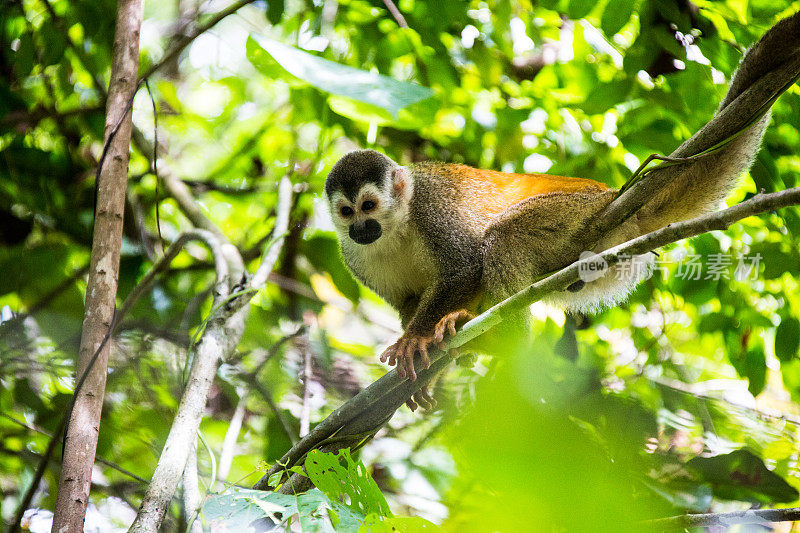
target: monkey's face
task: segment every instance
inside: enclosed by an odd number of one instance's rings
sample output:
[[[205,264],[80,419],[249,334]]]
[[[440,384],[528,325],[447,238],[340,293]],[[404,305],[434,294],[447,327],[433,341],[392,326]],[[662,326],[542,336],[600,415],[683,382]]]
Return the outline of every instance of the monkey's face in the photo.
[[[330,207],[332,218],[341,241],[348,239],[360,245],[368,245],[392,235],[402,225],[407,211],[405,169],[396,165],[390,158],[371,150],[363,150],[349,153],[336,163],[328,176],[325,187]],[[396,187],[401,179],[403,187]]]

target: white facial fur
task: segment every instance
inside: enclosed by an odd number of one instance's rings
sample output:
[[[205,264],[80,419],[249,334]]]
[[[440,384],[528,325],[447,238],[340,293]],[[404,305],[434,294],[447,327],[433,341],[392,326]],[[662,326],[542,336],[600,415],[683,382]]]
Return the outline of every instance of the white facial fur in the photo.
[[[384,177],[384,187],[379,187],[372,183],[365,183],[358,192],[355,202],[351,202],[341,191],[335,191],[329,199],[329,203],[332,220],[340,239],[343,243],[351,240],[349,236],[349,226],[357,222],[362,222],[370,218],[375,220],[381,225],[382,235],[374,243],[359,246],[374,246],[387,240],[391,240],[395,237],[398,230],[402,230],[407,224],[409,205],[409,201],[413,194],[413,184],[406,169],[402,167],[397,167]],[[375,206],[368,210],[364,209],[364,202],[372,202]],[[353,212],[343,213],[348,208]]]
[[[421,240],[413,225],[409,223],[410,200],[413,196],[413,182],[407,170],[402,167],[395,167],[385,178],[383,187],[377,187],[373,184],[365,184],[359,192],[354,205],[340,192],[334,192],[330,199],[331,214],[340,241],[345,262],[358,278],[396,308],[400,307],[408,296],[421,294],[425,290],[427,280],[432,279],[435,268],[428,253],[420,246]],[[382,225],[382,236],[368,245],[357,244],[349,235],[349,226],[357,220],[361,221],[372,217]],[[365,200],[376,201],[376,206],[366,214],[359,209]],[[346,206],[355,211],[350,217],[342,217],[341,209]]]

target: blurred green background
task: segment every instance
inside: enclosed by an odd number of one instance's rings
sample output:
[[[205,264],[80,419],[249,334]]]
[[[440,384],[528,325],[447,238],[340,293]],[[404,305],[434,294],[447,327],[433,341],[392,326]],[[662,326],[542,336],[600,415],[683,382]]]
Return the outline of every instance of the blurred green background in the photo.
[[[254,300],[238,355],[220,368],[201,429],[210,450],[200,446],[200,474],[208,484],[214,455],[218,493],[231,483],[249,487],[296,440],[304,421],[313,425],[387,370],[375,356],[400,334],[399,320],[389,307],[350,276],[340,259],[322,193],[325,176],[338,158],[353,148],[373,147],[402,163],[434,159],[512,172],[540,172],[592,178],[618,188],[650,153],[668,154],[712,117],[744,49],[800,4],[769,0],[548,0],[539,2],[399,0],[396,19],[381,0],[254,1],[201,35],[149,80],[158,117],[144,88],[134,101],[134,132],[119,289],[120,303],[162,252],[156,224],[167,243],[190,226],[153,172],[151,148],[157,137],[159,171],[181,178],[209,216],[255,266],[274,223],[278,179],[287,174],[296,186],[291,231],[270,285]],[[800,379],[799,210],[791,207],[671,246],[659,255],[659,269],[625,304],[588,318],[579,327],[561,312],[534,305],[536,350],[500,361],[483,355],[472,368],[453,367],[435,387],[440,410],[421,414],[402,409],[359,454],[395,515],[421,517],[452,531],[643,530],[647,519],[681,514],[797,504]],[[108,0],[13,0],[0,3],[0,490],[3,521],[11,521],[70,398],[82,315],[92,222],[94,173],[100,154],[116,5]],[[213,269],[204,248],[189,246],[137,305],[114,337],[98,452],[87,530],[111,531],[129,525],[157,461],[179,399],[190,340],[210,310]],[[758,161],[728,202],[796,185],[800,171],[800,91],[796,85],[777,101]],[[222,0],[147,2],[141,36],[141,73],[227,3]],[[24,523],[34,531],[48,531],[60,466],[54,459],[37,489]],[[183,511],[176,498],[163,529],[177,531]],[[328,527],[329,518],[309,516],[303,530]],[[702,263],[697,280],[685,270],[691,261]]]

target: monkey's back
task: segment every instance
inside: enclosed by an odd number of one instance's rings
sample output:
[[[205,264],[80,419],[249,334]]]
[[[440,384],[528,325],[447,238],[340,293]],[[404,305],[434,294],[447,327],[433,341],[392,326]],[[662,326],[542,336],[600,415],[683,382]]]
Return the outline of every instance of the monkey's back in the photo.
[[[557,192],[569,193],[582,191],[591,192],[601,192],[609,189],[605,184],[589,179],[568,177],[545,174],[521,174],[478,169],[464,165],[433,162],[427,162],[412,165],[412,173],[415,177],[415,197],[421,193],[421,207],[436,209],[435,199],[432,194],[426,194],[427,190],[434,191],[441,197],[441,191],[446,192],[444,209],[449,210],[455,208],[467,221],[471,227],[485,229],[492,219],[512,206],[532,196]]]

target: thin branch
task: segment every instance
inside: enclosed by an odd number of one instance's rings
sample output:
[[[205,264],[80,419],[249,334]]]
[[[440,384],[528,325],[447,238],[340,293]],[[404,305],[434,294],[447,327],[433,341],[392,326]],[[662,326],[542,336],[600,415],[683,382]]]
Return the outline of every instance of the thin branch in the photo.
[[[215,290],[220,298],[226,298],[229,293],[229,287],[225,281],[229,278],[228,264],[224,259],[221,242],[214,233],[200,229],[183,232],[167,249],[162,258],[158,260],[137,285],[133,288],[117,313],[117,325],[121,324],[124,317],[130,310],[138,299],[149,289],[159,274],[165,270],[187,243],[193,240],[198,240],[204,243],[209,247],[214,262],[216,273],[216,279]]]
[[[763,75],[722,109],[715,117],[671,154],[668,159],[676,160],[693,157],[713,149],[720,144],[742,132],[767,111],[776,98],[796,81],[800,67],[800,55],[788,61],[778,68]],[[594,219],[587,229],[588,241],[594,242],[614,228],[620,225],[675,178],[674,162],[670,161],[658,167],[651,169],[647,174],[624,190],[617,198]]]
[[[299,436],[303,437],[308,434],[310,427],[310,382],[312,378],[312,363],[311,365],[312,351],[308,343],[303,343],[302,355],[303,357],[303,368],[302,372],[303,394],[301,408]]]
[[[136,518],[130,528],[130,532],[157,531],[187,463],[189,452],[185,444],[196,439],[198,428],[204,412],[210,388],[220,363],[233,354],[244,332],[244,324],[248,309],[247,304],[257,291],[251,283],[244,283],[244,268],[242,258],[237,248],[224,237],[219,229],[199,212],[199,208],[183,183],[174,179],[165,179],[167,186],[179,184],[176,188],[182,188],[186,194],[183,200],[201,215],[198,221],[207,225],[204,229],[214,234],[222,243],[215,252],[222,255],[228,267],[226,278],[217,280],[218,286],[226,285],[231,291],[235,288],[236,292],[224,293],[216,290],[212,311],[198,343],[185,389],[174,420],[156,468]],[[282,237],[279,217],[273,236],[274,245],[270,250],[275,259],[266,258],[259,271],[267,265],[271,268],[280,252]],[[291,186],[282,186],[279,204],[291,203]],[[269,271],[261,273],[265,280]],[[215,256],[218,265],[221,258]],[[225,273],[224,268],[217,273]]]
[[[26,131],[32,129],[37,126],[40,121],[48,118],[52,118],[57,121],[61,121],[66,118],[103,112],[105,107],[98,105],[96,106],[81,107],[68,110],[62,111],[49,107],[37,107],[31,110],[22,110],[10,112],[0,119],[0,124]]]
[[[670,225],[617,246],[591,257],[577,261],[539,281],[494,306],[469,322],[447,342],[444,350],[432,355],[430,369],[417,369],[417,380],[412,382],[399,377],[395,368],[367,387],[332,413],[280,459],[254,487],[263,491],[269,488],[268,477],[298,463],[309,451],[324,444],[338,443],[343,446],[358,442],[376,432],[411,395],[429,382],[449,363],[448,350],[459,347],[489,330],[513,312],[523,309],[550,293],[565,289],[579,279],[580,269],[602,257],[609,266],[633,255],[644,254],[668,244],[710,231],[727,229],[731,224],[747,217],[789,206],[800,204],[800,187],[769,194],[759,194],[733,207],[686,221]]]
[[[52,435],[45,451],[41,456],[35,472],[28,488],[18,505],[16,513],[11,524],[11,531],[19,531],[25,511],[29,508],[32,499],[39,487],[40,483],[48,464],[53,457],[57,445],[60,440],[66,421],[66,417],[62,417],[55,431]],[[18,422],[10,417],[6,417],[15,422]]]
[[[800,507],[780,509],[753,509],[724,513],[690,514],[649,521],[645,524],[651,527],[680,529],[698,527],[722,527],[726,528],[738,524],[754,524],[766,526],[776,522],[791,522],[800,520]]]
[[[294,446],[298,443],[299,439],[279,408],[272,397],[271,391],[260,381],[254,379],[249,382],[258,392],[269,406],[282,428],[284,432]]]
[[[251,281],[251,287],[256,290],[259,290],[265,286],[268,277],[272,271],[281,251],[284,240],[288,230],[290,210],[291,210],[292,186],[291,182],[287,176],[281,179],[279,186],[279,193],[277,213],[272,242],[268,242],[262,262]]]
[[[190,448],[182,478],[183,482],[183,500],[184,512],[186,516],[186,530],[191,533],[202,533],[202,527],[200,521],[196,519],[201,503],[202,496],[199,486],[197,463],[197,439],[195,438],[189,446]]]
[[[175,42],[176,44],[168,51],[164,55],[159,62],[150,67],[141,78],[148,78],[165,65],[172,61],[190,44],[198,37],[212,28],[226,17],[237,12],[241,8],[254,2],[256,0],[239,0],[228,7],[212,16],[208,21],[203,24],[198,25],[196,29],[186,37]]]
[[[392,0],[383,0],[387,8],[399,26],[403,28],[409,28],[407,23],[402,14]]]
[[[236,454],[236,445],[241,428],[243,424],[244,416],[247,410],[246,407],[248,397],[246,393],[241,394],[225,434],[219,460],[218,473],[218,477],[220,481],[224,481],[228,476],[233,459]]]
[[[224,243],[229,243],[227,238],[215,224],[208,219],[202,211],[200,206],[194,198],[185,183],[176,177],[167,169],[161,169],[161,175],[165,187],[169,193],[177,203],[179,208],[194,226],[212,233],[220,240]]]
[[[41,434],[51,439],[46,452],[39,456],[50,460],[56,460],[51,457],[52,453],[50,449],[53,442],[58,442],[63,426],[59,426],[54,433],[50,433],[34,425],[30,425],[11,416],[6,413],[0,413],[0,416],[32,432]],[[95,461],[105,465],[131,478],[144,485],[149,482],[137,474],[133,473],[117,464],[102,457],[96,455]],[[27,505],[19,505],[23,512],[27,509]],[[37,486],[39,483],[33,483],[32,486]],[[62,418],[62,424],[65,419],[66,418]]]

